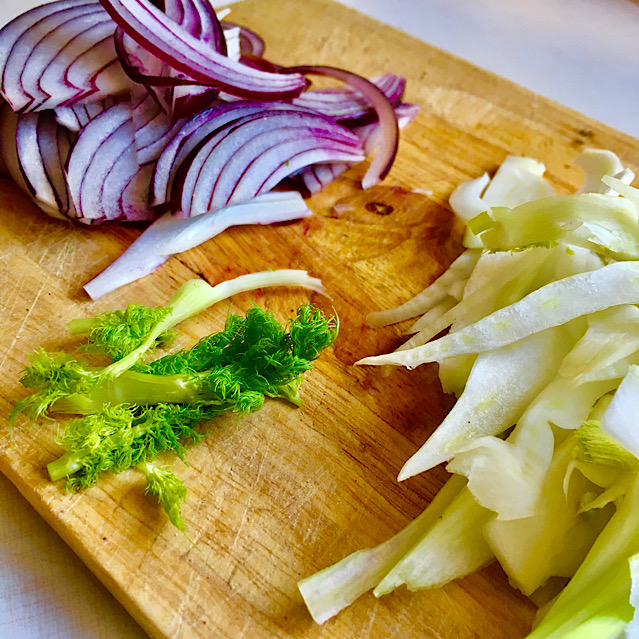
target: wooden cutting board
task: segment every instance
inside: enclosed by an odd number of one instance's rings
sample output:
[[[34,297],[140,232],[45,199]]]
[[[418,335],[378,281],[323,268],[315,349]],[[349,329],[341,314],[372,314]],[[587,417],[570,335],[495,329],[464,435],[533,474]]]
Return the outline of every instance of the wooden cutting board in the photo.
[[[342,330],[338,341],[308,376],[302,390],[304,405],[299,409],[274,401],[250,418],[219,420],[206,441],[188,454],[189,466],[174,464],[190,491],[183,513],[196,548],[169,525],[160,510],[140,494],[145,479],[133,471],[109,478],[82,494],[69,494],[47,480],[45,464],[59,454],[53,423],[16,431],[14,444],[4,429],[0,435],[0,468],[153,637],[192,638],[434,637],[448,639],[523,637],[530,627],[535,607],[509,587],[497,565],[437,590],[412,594],[402,589],[379,600],[368,594],[323,626],[314,625],[298,593],[296,582],[355,550],[382,542],[418,515],[446,479],[442,468],[398,484],[397,471],[443,417],[453,402],[439,390],[434,366],[382,376],[379,369],[352,367],[359,357],[392,349],[400,343],[403,325],[375,331],[364,326],[365,313],[396,305],[427,285],[460,252],[459,233],[445,202],[459,182],[495,169],[507,154],[525,154],[545,161],[550,178],[560,191],[578,186],[581,174],[571,163],[585,146],[614,149],[630,167],[639,168],[639,142],[535,95],[329,0],[247,0],[233,6],[233,19],[266,36],[268,57],[283,64],[310,63],[344,66],[369,76],[390,70],[408,77],[406,99],[421,106],[420,118],[404,131],[396,164],[384,187],[363,194],[358,186],[364,167],[355,169],[310,202],[316,215],[302,222],[271,228],[238,228],[170,261],[154,274],[93,304],[81,286],[120,254],[140,230],[115,226],[90,229],[45,218],[11,184],[3,183],[0,192],[0,409],[3,418],[22,391],[18,382],[27,354],[39,346],[54,350],[74,344],[63,328],[68,320],[135,302],[163,304],[186,278],[201,277],[212,283],[248,272],[279,267],[302,268],[322,278],[333,300],[297,290],[272,290],[234,297],[231,308],[244,309],[256,301],[284,319],[307,298],[340,316]],[[221,327],[230,304],[223,303],[184,324],[179,347]],[[365,205],[374,201],[392,205],[392,212],[384,217]]]

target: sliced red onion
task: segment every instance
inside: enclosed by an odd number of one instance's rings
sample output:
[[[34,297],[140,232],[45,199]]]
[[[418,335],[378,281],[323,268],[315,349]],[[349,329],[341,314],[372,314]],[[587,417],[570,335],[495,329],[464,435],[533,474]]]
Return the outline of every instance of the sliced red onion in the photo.
[[[157,206],[167,203],[170,199],[172,185],[176,174],[182,164],[194,150],[208,137],[227,124],[246,116],[264,113],[268,111],[302,111],[302,109],[286,103],[270,102],[243,101],[224,104],[204,111],[187,121],[179,131],[166,146],[158,160],[154,177],[153,192],[153,205]]]
[[[151,53],[173,68],[204,84],[220,88],[231,94],[246,98],[263,97],[274,99],[285,99],[295,97],[306,87],[306,80],[299,74],[285,75],[262,72],[232,60],[208,47],[203,47],[201,42],[180,25],[174,22],[147,0],[100,0],[104,7],[118,25],[132,38]]]
[[[173,114],[176,119],[186,119],[194,116],[204,110],[210,108],[219,102],[218,97],[219,92],[215,89],[192,86],[178,86],[173,88],[172,110]]]
[[[165,13],[170,19],[184,27],[190,33],[197,37],[197,14],[192,3],[181,0],[164,0],[162,7]]]
[[[31,186],[27,182],[25,178],[18,158],[17,147],[17,136],[18,114],[14,113],[8,104],[4,103],[0,107],[0,153],[4,161],[6,169],[12,179],[24,193],[28,194],[33,199]]]
[[[51,61],[74,36],[87,30],[107,17],[98,3],[93,2],[67,6],[66,2],[57,10],[33,22],[24,28],[11,44],[2,60],[2,92],[14,111],[27,110],[32,104],[36,107],[51,96],[39,87],[40,78]],[[11,34],[12,22],[0,32],[1,37],[7,29]],[[31,14],[40,15],[35,9]],[[54,3],[55,7],[63,3]]]
[[[150,189],[156,160],[167,142],[184,123],[172,120],[143,89],[137,91],[132,101],[121,101],[94,118],[83,128],[71,153],[68,165],[68,179],[70,191],[79,215],[84,222],[120,219],[134,221],[154,219],[158,215],[150,208]]]
[[[331,88],[307,91],[291,101],[294,104],[306,107],[336,118],[340,122],[347,120],[354,123],[363,124],[362,120],[372,113],[374,118],[376,116],[369,101],[359,92],[352,87],[348,86],[343,88]],[[406,83],[404,78],[390,73],[370,79],[371,82],[381,90],[393,106],[397,105],[401,99]]]
[[[296,220],[309,215],[310,211],[299,194],[269,193],[256,198],[254,202],[235,205],[186,220],[182,219],[181,215],[166,213],[152,223],[129,247],[119,258],[93,279],[84,287],[89,296],[95,300],[126,284],[130,283],[154,272],[170,257],[170,252],[175,253],[196,246],[233,225],[266,224]]]
[[[241,51],[242,47],[241,30],[239,27],[231,27],[229,28],[224,28],[223,33],[225,38],[227,50],[227,57],[237,61],[241,60],[242,55]]]
[[[182,74],[168,67],[159,59],[144,49],[123,32],[121,28],[117,28],[114,36],[115,48],[121,64],[128,77],[134,82],[145,86],[147,91],[166,113],[172,113],[176,120],[191,116],[208,107],[217,97],[217,90],[210,87],[204,87],[191,78],[187,78]]]
[[[299,192],[269,192],[258,196],[248,201],[238,204],[233,204],[223,208],[190,218],[176,220],[172,238],[168,240],[166,244],[158,250],[159,254],[171,255],[191,249],[219,234],[231,226],[251,224],[260,225],[292,221],[313,215]]]
[[[366,154],[371,153],[382,144],[380,137],[384,134],[381,128],[377,122],[359,126],[353,130],[362,141]],[[401,130],[415,119],[419,113],[420,109],[417,105],[405,103],[396,106],[394,110],[397,119],[398,127]]]
[[[119,198],[118,203],[122,216],[128,221],[147,221],[156,219],[157,215],[151,208],[149,204],[150,194],[150,187],[153,171],[153,165],[149,164],[142,166],[135,166],[132,161],[129,166],[128,181],[123,189]]]
[[[38,128],[39,114],[33,113],[19,114],[16,130],[16,147],[18,158],[27,182],[32,190],[32,194],[39,206],[48,214],[55,217],[63,217],[59,210],[59,206],[54,189],[49,180],[45,169],[38,143]]]
[[[108,15],[97,6],[92,11],[67,22],[49,33],[38,42],[27,60],[22,75],[24,84],[27,77],[33,86],[36,80],[41,95],[35,95],[30,110],[54,108],[60,104],[68,104],[80,99],[95,99],[96,86],[95,82],[101,68],[114,62],[112,38],[113,24],[109,22]],[[96,73],[96,79],[87,79],[87,68]]]
[[[97,102],[90,102],[78,105],[67,107],[58,107],[54,109],[56,122],[71,132],[78,132],[88,124],[93,119],[101,113],[115,104],[115,98],[107,98]]]
[[[334,181],[351,166],[350,164],[333,162],[333,163],[310,165],[297,175],[310,195],[315,194]]]
[[[292,174],[309,165],[327,162],[328,163],[339,161],[355,164],[363,160],[365,156],[343,146],[328,147],[320,139],[306,141],[292,140],[277,144],[263,153],[259,158],[242,176],[241,180],[234,185],[231,185],[229,172],[221,175],[211,201],[214,205],[216,201],[225,201],[229,203],[244,201],[256,194],[267,192]]]
[[[95,0],[59,0],[56,2],[48,4],[43,4],[21,14],[4,26],[0,31],[0,60],[6,61],[17,40],[30,28],[35,24],[44,19],[49,19],[52,13],[79,6],[95,5],[99,3]]]
[[[148,93],[144,93],[133,103],[132,115],[135,132],[135,142],[139,165],[142,166],[153,162],[158,159],[167,144],[185,124],[185,120],[173,120]]]
[[[70,85],[81,87],[81,92],[62,101],[61,96],[48,101],[39,108],[53,108],[59,104],[67,106],[99,100],[113,96],[126,95],[131,87],[130,81],[124,72],[114,52],[113,34],[109,33],[106,37],[85,50],[81,54],[76,53],[75,59],[65,71],[62,64],[64,60],[56,57],[55,64],[46,71],[41,80],[41,86],[45,87],[49,77],[54,80],[62,75]]]
[[[55,115],[50,111],[43,111],[38,114],[37,137],[38,147],[46,175],[52,187],[58,211],[62,217],[73,218],[76,214],[73,204],[69,196],[65,172],[65,168],[72,142],[70,132],[56,122]]]
[[[57,126],[52,113],[32,114],[15,114],[7,104],[3,104],[0,111],[0,151],[10,176],[38,207],[52,217],[66,219],[67,215],[71,215],[63,172],[63,167],[69,145],[64,129]]]
[[[103,164],[112,163],[101,189],[101,199],[106,219],[123,219],[129,221],[148,221],[158,217],[149,205],[151,180],[154,168],[154,160],[159,151],[157,147],[157,138],[166,135],[166,117],[147,93],[143,92],[130,105],[129,133],[118,138],[116,143],[103,147],[100,159]]]
[[[380,89],[368,80],[356,74],[342,69],[325,66],[299,66],[283,69],[283,73],[290,73],[315,74],[334,78],[344,81],[365,97],[375,109],[379,123],[380,134],[378,139],[379,143],[372,161],[362,181],[362,188],[368,189],[382,181],[391,169],[397,152],[399,133],[398,125],[394,110],[388,99]]]
[[[134,163],[137,168],[131,106],[127,103],[119,103],[108,109],[93,120],[82,130],[68,159],[67,179],[71,196],[79,216],[85,222],[118,218],[117,208],[113,209],[113,202],[104,196],[105,190],[107,194],[112,192],[106,183],[109,176],[114,182],[115,176],[131,170]],[[118,181],[123,187],[129,182],[123,178]]]
[[[325,116],[303,112],[269,111],[262,114],[247,116],[227,125],[208,139],[195,154],[179,184],[179,203],[175,192],[175,207],[192,216],[236,202],[247,200],[271,189],[286,177],[315,162],[347,161],[355,163],[363,159],[360,141],[354,134]]]
[[[165,12],[167,16],[182,26],[194,36],[223,55],[228,55],[229,51],[227,40],[228,34],[222,27],[213,8],[207,0],[171,0],[165,3]],[[191,116],[210,106],[217,97],[217,90],[210,87],[194,86],[177,86],[173,89],[172,102],[172,111],[175,117],[179,118]],[[232,59],[239,60],[238,56]]]
[[[154,272],[167,260],[169,256],[157,253],[171,237],[174,224],[174,216],[167,213],[157,219],[143,231],[141,235],[128,247],[124,253],[103,271],[84,286],[85,290],[92,299],[96,300],[124,285],[135,281]]]
[[[225,29],[239,29],[240,49],[240,54],[245,55],[260,57],[264,54],[265,48],[265,42],[257,33],[243,26],[232,23],[233,22],[222,21],[222,27]]]
[[[46,109],[90,99],[97,100],[125,90],[128,86],[128,81],[117,61],[112,40],[115,25],[97,2],[75,2],[71,0],[60,0],[27,12],[0,30],[0,69],[2,76],[0,90],[15,111],[33,111]]]
[[[313,165],[308,167],[299,173],[297,177],[302,183],[310,195],[317,193],[332,182],[352,165],[344,163],[333,163]],[[379,124],[375,122],[352,129],[362,141],[366,154],[371,153],[380,144],[376,137],[379,133]],[[419,106],[410,104],[400,104],[394,108],[398,122],[398,126],[400,130],[414,120],[419,112]]]
[[[205,43],[222,55],[226,56],[228,52],[222,26],[212,5],[208,0],[183,0],[184,4],[188,4],[192,5],[199,19],[199,33],[193,33],[200,41]]]
[[[151,89],[157,87],[172,87],[184,84],[196,84],[195,80],[171,74],[171,70],[160,60],[141,46],[126,34],[119,26],[115,31],[113,39],[118,60],[128,77],[135,83],[145,86],[155,98],[155,94]]]

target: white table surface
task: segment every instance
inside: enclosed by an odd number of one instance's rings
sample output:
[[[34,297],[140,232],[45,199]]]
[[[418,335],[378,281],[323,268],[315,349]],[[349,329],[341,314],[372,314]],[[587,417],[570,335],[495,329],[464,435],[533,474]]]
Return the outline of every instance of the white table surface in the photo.
[[[450,0],[342,0],[348,5],[437,46],[635,137],[639,137],[639,5],[629,0]],[[6,478],[0,475],[0,639],[143,639],[146,635],[120,605],[30,506]],[[0,7],[0,25],[40,0],[2,0]]]

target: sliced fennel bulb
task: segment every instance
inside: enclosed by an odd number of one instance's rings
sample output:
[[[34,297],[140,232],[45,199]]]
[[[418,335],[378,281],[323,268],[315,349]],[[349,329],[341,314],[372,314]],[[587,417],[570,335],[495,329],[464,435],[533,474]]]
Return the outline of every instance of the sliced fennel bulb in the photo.
[[[398,308],[369,315],[371,326],[412,318],[411,337],[394,352],[362,358],[358,365],[400,365],[412,368],[428,362],[438,362],[443,390],[457,394],[457,401],[442,423],[400,470],[400,481],[445,461],[452,478],[443,490],[448,504],[429,507],[440,518],[418,530],[416,521],[385,544],[343,560],[318,575],[333,575],[331,580],[309,577],[305,582],[318,586],[304,595],[308,606],[335,597],[342,607],[349,602],[339,591],[386,593],[404,583],[409,589],[432,588],[462,576],[496,557],[512,585],[535,600],[567,580],[569,584],[541,612],[530,638],[639,638],[634,608],[639,604],[639,435],[636,427],[639,404],[639,190],[629,185],[635,175],[611,152],[595,150],[585,152],[579,162],[584,170],[584,183],[574,195],[558,195],[544,179],[542,163],[510,156],[492,179],[485,175],[454,189],[450,206],[468,225],[464,253],[452,267],[414,299]],[[379,552],[385,561],[364,579],[352,568],[373,560]],[[459,479],[468,483],[452,499],[449,484]],[[449,333],[433,340],[445,328]]]

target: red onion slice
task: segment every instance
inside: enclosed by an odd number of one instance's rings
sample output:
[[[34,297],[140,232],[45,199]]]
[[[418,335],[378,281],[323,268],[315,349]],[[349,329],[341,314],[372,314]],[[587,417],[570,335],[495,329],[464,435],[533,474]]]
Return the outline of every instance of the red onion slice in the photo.
[[[101,100],[113,96],[125,95],[131,89],[131,82],[124,72],[114,52],[113,38],[110,32],[105,38],[85,49],[81,54],[77,54],[74,60],[64,72],[62,68],[64,60],[56,58],[55,63],[43,76],[41,84],[45,83],[47,75],[62,77],[71,85],[81,87],[82,91],[64,100],[59,99],[48,101],[39,108],[53,108],[59,104],[68,106],[84,102]]]
[[[326,141],[320,138],[314,138],[309,140],[291,140],[275,143],[254,160],[250,160],[250,165],[243,172],[239,181],[234,182],[232,178],[233,170],[226,167],[221,173],[211,200],[212,204],[224,201],[228,203],[240,202],[272,189],[285,179],[310,165],[322,163],[345,162],[352,164],[363,161],[365,156],[344,145],[334,144],[327,146]],[[237,162],[244,158],[239,154]]]
[[[30,106],[31,110],[53,108],[60,104],[90,97],[94,92],[94,81],[87,82],[86,68],[77,61],[89,51],[99,51],[96,57],[97,65],[93,65],[92,70],[99,70],[106,64],[113,62],[113,47],[110,39],[113,33],[113,25],[109,22],[108,15],[98,6],[90,13],[80,16],[56,29],[40,40],[27,60],[22,75],[22,81],[25,86],[37,84],[41,94],[34,97],[34,103]]]
[[[135,132],[135,142],[139,165],[142,166],[153,162],[158,159],[167,144],[184,125],[185,120],[175,120],[166,113],[149,94],[145,92],[133,105],[132,115]]]
[[[366,154],[372,153],[381,143],[379,137],[384,134],[379,123],[375,122],[354,128],[353,131],[362,141]],[[394,108],[399,129],[401,130],[415,119],[419,113],[420,109],[417,105],[405,103],[399,105]]]
[[[77,216],[69,196],[65,173],[65,167],[72,143],[69,131],[56,122],[54,114],[50,111],[46,111],[38,113],[37,137],[38,147],[46,175],[53,189],[58,212],[64,217],[71,218]]]
[[[136,166],[131,162],[128,181],[122,190],[118,202],[121,214],[126,221],[147,221],[156,219],[157,215],[151,208],[149,204],[150,192],[150,187],[153,171],[153,165],[149,164],[142,166]]]
[[[220,105],[202,112],[187,121],[166,146],[158,160],[154,177],[153,192],[153,205],[157,206],[167,203],[170,199],[172,185],[179,168],[188,157],[190,153],[208,137],[227,124],[246,116],[265,113],[267,111],[292,111],[299,112],[305,110],[286,103],[245,101]]]
[[[51,20],[56,13],[77,7],[97,7],[99,4],[98,0],[57,0],[57,1],[43,4],[21,14],[4,26],[0,31],[0,61],[4,64],[19,38],[29,29],[41,21],[46,20]]]
[[[0,113],[0,151],[10,176],[41,210],[53,217],[64,219],[74,215],[69,203],[63,171],[63,167],[69,147],[69,141],[63,128],[58,126],[51,112],[36,114],[15,114],[7,104],[3,104]]]
[[[331,183],[347,170],[351,165],[344,163],[333,162],[333,163],[311,165],[297,175],[306,189],[309,195],[314,195]]]
[[[259,57],[263,56],[266,47],[263,39],[255,32],[243,26],[231,22],[223,21],[221,22],[223,29],[231,29],[238,28],[240,31],[239,35],[240,41],[240,51],[242,55]]]
[[[107,110],[90,122],[81,132],[69,156],[67,172],[67,179],[71,196],[79,216],[85,221],[92,221],[117,218],[112,211],[108,216],[104,206],[109,204],[103,197],[105,181],[124,152],[129,154],[131,149],[135,150],[131,108],[128,103],[119,103]],[[135,163],[137,167],[137,157]]]
[[[157,216],[149,205],[149,194],[155,162],[166,142],[183,123],[174,121],[164,113],[148,94],[141,92],[130,102],[121,102],[108,109],[87,124],[81,132],[70,156],[68,166],[69,188],[79,214],[85,221],[99,221],[119,219],[131,221],[150,220]]]
[[[242,58],[241,49],[242,48],[241,31],[240,27],[233,27],[229,28],[224,28],[223,32],[225,39],[227,50],[227,57],[239,62]]]
[[[48,5],[45,13],[38,8],[22,15],[0,31],[0,51],[7,53],[0,58],[0,70],[3,76],[0,90],[14,110],[29,111],[42,110],[89,99],[96,100],[124,91],[129,85],[125,74],[117,62],[112,37],[116,26],[97,2],[73,2],[69,0],[59,0]]]
[[[332,88],[307,91],[293,100],[293,104],[306,107],[335,118],[342,123],[348,119],[349,126],[364,124],[363,120],[372,112],[376,120],[376,116],[369,101],[360,93],[352,87],[348,86],[343,88]],[[370,81],[381,90],[393,106],[398,104],[403,94],[406,82],[404,78],[391,73],[373,78]]]
[[[151,224],[129,247],[119,258],[93,279],[84,287],[89,296],[95,300],[126,284],[130,283],[154,272],[170,257],[169,252],[175,253],[195,246],[234,225],[266,224],[296,220],[309,215],[310,211],[299,194],[263,194],[252,202],[235,205],[184,221],[179,214],[166,213]]]
[[[135,82],[145,85],[149,91],[167,112],[172,112],[177,119],[192,115],[210,106],[217,97],[217,89],[206,86],[170,67],[130,38],[118,27],[115,33],[115,45],[117,54],[126,73]],[[222,55],[226,55],[227,49],[225,34],[211,5],[204,0],[171,0],[164,5],[166,16],[203,42],[206,48],[211,47]],[[168,87],[163,93],[156,87]]]
[[[397,152],[399,135],[398,123],[392,106],[382,91],[370,81],[356,74],[342,69],[325,66],[296,66],[282,70],[286,73],[292,73],[315,74],[334,78],[344,81],[365,97],[376,111],[380,129],[379,143],[372,161],[362,181],[362,188],[368,189],[382,181],[391,169]]]
[[[120,63],[126,73],[133,82],[149,87],[174,87],[184,85],[200,85],[197,81],[179,74],[172,75],[170,70],[164,63],[133,40],[122,29],[116,28],[114,36],[115,49]]]
[[[58,123],[69,131],[77,133],[89,123],[93,119],[116,103],[115,98],[107,98],[107,99],[95,102],[90,102],[79,105],[64,107],[58,107],[54,109],[55,118]]]
[[[17,136],[18,114],[14,113],[7,103],[3,103],[0,107],[0,153],[4,161],[6,169],[12,179],[24,193],[28,194],[33,199],[31,186],[27,182],[24,175],[18,158],[17,147]]]
[[[352,165],[344,163],[332,163],[310,166],[296,176],[302,183],[307,192],[312,195],[318,192],[332,182]],[[371,153],[380,144],[376,137],[379,133],[379,123],[376,122],[351,129],[362,141],[366,154]],[[395,107],[395,112],[400,130],[413,121],[419,113],[419,106],[410,104],[401,104]]]
[[[16,150],[21,169],[35,202],[44,212],[53,217],[64,219],[75,216],[69,200],[64,171],[64,166],[69,152],[70,144],[68,133],[56,123],[52,112],[46,111],[39,113],[19,114],[16,129]]]
[[[251,198],[275,186],[274,175],[281,176],[280,180],[303,167],[301,157],[313,161],[334,161],[341,160],[357,162],[363,159],[360,141],[354,134],[325,116],[307,112],[268,111],[246,116],[227,125],[204,142],[184,169],[184,177],[179,183],[179,190],[172,194],[176,209],[194,215],[227,205],[233,197],[233,202]],[[255,172],[248,170],[263,154],[267,161],[259,164],[259,170]],[[320,153],[315,153],[312,160],[300,154],[313,150]],[[228,164],[233,166],[233,170],[225,170]]]
[[[165,3],[165,12],[169,18],[180,24],[193,35],[223,55],[228,55],[227,34],[223,29],[212,6],[205,0],[171,0]],[[193,86],[178,86],[173,89],[172,102],[172,110],[175,117],[180,118],[194,115],[206,108],[217,98],[217,90],[209,87]]]
[[[98,3],[65,6],[34,22],[26,27],[15,40],[2,59],[2,93],[15,111],[28,110],[32,105],[36,107],[51,96],[39,87],[39,80],[53,57],[71,41],[77,34],[85,31],[107,17]],[[10,23],[5,29],[12,27]]]
[[[102,164],[112,163],[101,188],[101,198],[106,219],[123,219],[129,221],[145,221],[157,218],[149,203],[150,188],[154,165],[154,160],[159,151],[157,147],[158,139],[166,134],[167,117],[147,93],[141,92],[130,105],[129,135],[118,138],[118,144],[105,144],[99,158]]]
[[[118,25],[132,38],[151,53],[173,68],[204,84],[224,89],[228,93],[246,98],[263,97],[274,99],[285,99],[295,97],[306,87],[306,80],[298,73],[287,76],[258,71],[240,63],[233,61],[209,47],[203,47],[201,42],[182,27],[171,20],[147,0],[100,0],[104,7]]]
[[[158,249],[158,254],[171,255],[189,250],[212,238],[232,226],[241,225],[262,225],[293,221],[312,215],[312,211],[308,207],[299,192],[271,192],[259,195],[252,199],[238,204],[233,204],[223,208],[185,219],[176,219],[172,236],[165,245]]]
[[[59,211],[59,207],[53,187],[48,179],[38,144],[38,128],[39,114],[19,114],[16,130],[16,148],[20,165],[23,169],[27,183],[31,186],[33,195],[38,204],[47,214],[57,217],[63,217]]]
[[[222,55],[226,56],[228,52],[222,26],[213,7],[208,0],[183,0],[184,4],[188,4],[192,5],[199,20],[199,33],[193,33],[197,38],[203,42],[209,45],[216,51]]]
[[[128,247],[124,253],[103,271],[84,286],[85,291],[94,301],[124,285],[135,281],[154,272],[168,259],[168,255],[161,255],[157,252],[163,247],[171,236],[174,218],[171,214],[167,213],[156,220],[144,230],[142,234]]]

